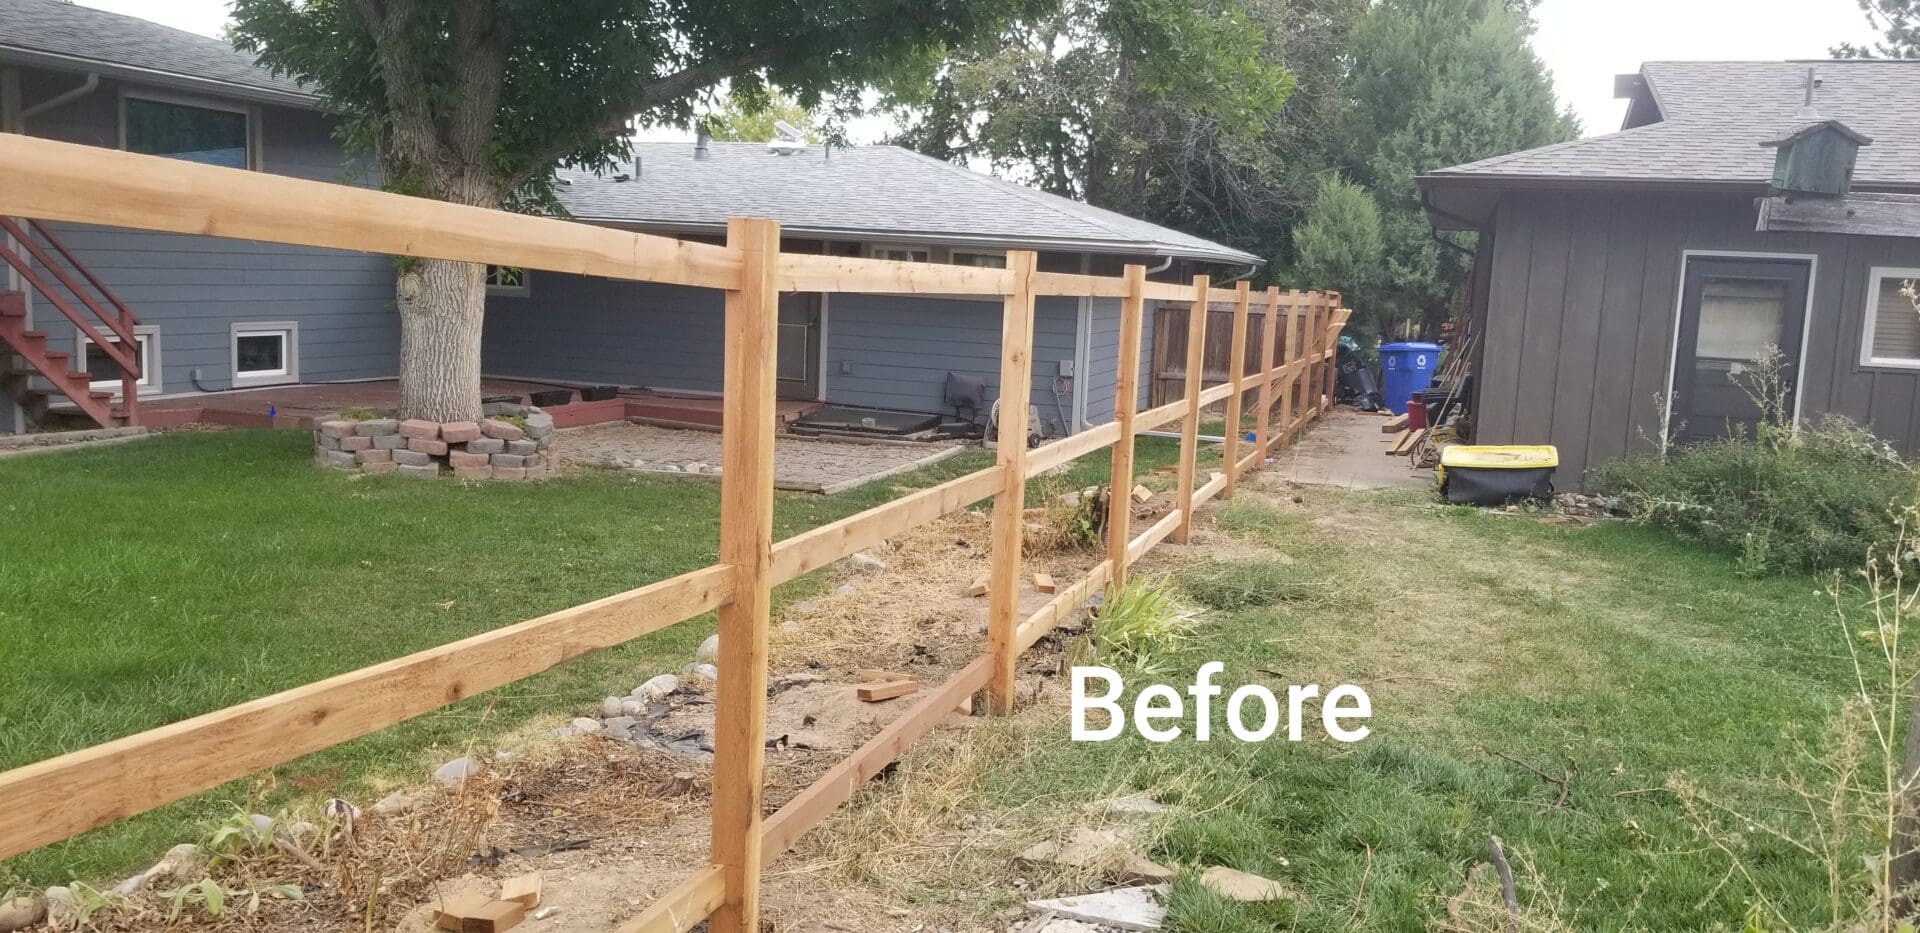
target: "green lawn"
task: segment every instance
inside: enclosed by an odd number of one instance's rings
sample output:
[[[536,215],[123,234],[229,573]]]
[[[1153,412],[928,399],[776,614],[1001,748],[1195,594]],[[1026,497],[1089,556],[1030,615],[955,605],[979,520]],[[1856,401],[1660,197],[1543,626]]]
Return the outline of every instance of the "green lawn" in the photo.
[[[1781,783],[1791,767],[1810,773],[1828,723],[1853,688],[1853,670],[1822,581],[1806,577],[1742,578],[1729,558],[1705,553],[1654,532],[1613,523],[1581,528],[1433,505],[1421,492],[1371,493],[1279,489],[1246,493],[1213,513],[1226,538],[1191,554],[1169,547],[1149,559],[1205,609],[1205,624],[1158,681],[1184,688],[1204,660],[1226,663],[1220,684],[1265,683],[1284,699],[1286,683],[1362,684],[1372,696],[1372,735],[1354,746],[1319,740],[1245,745],[1227,736],[1217,701],[1213,741],[1152,744],[1132,733],[1109,743],[1069,743],[1063,698],[966,740],[993,755],[941,747],[903,768],[899,789],[862,804],[898,823],[927,787],[970,786],[966,800],[940,799],[938,813],[968,813],[954,874],[902,879],[877,862],[858,865],[889,890],[933,910],[965,902],[981,874],[1009,871],[1007,854],[1058,830],[1083,804],[1144,788],[1175,805],[1147,853],[1173,867],[1227,865],[1293,884],[1305,899],[1253,907],[1222,901],[1184,875],[1173,891],[1169,929],[1226,933],[1241,931],[1434,928],[1498,834],[1517,868],[1530,929],[1739,929],[1755,891],[1660,787],[1680,774],[1722,803],[1810,842],[1823,830]],[[1721,827],[1759,887],[1794,928],[1827,925],[1827,878],[1820,861],[1738,819]],[[944,762],[992,760],[980,773],[954,777]],[[1567,801],[1557,806],[1560,790],[1525,766],[1569,782]],[[1502,927],[1496,894],[1492,913],[1471,930]],[[1005,884],[992,906],[1015,904],[1021,894]],[[1220,598],[1227,577],[1246,585]],[[868,826],[856,811],[841,826]],[[1007,832],[997,849],[988,826]]]
[[[356,479],[311,468],[303,432],[230,431],[180,434],[94,450],[0,459],[6,526],[14,532],[0,541],[0,771],[410,653],[709,565],[717,558],[718,484],[591,470],[547,483],[459,485],[385,477]],[[270,784],[246,780],[0,864],[0,887],[113,877],[194,834],[193,822],[225,816],[255,793],[268,804],[337,792],[362,801],[395,780],[419,780],[430,765],[475,738],[503,733],[540,716],[571,717],[659,672],[677,670],[712,629],[711,618],[692,621],[276,769]],[[974,452],[839,496],[778,493],[775,535],[785,537],[992,463],[989,453]],[[1108,454],[1100,451],[1033,485],[1031,496],[1106,481]],[[1137,457],[1141,472],[1173,460],[1176,442],[1143,437]],[[781,588],[775,603],[803,598],[822,584],[817,574]]]

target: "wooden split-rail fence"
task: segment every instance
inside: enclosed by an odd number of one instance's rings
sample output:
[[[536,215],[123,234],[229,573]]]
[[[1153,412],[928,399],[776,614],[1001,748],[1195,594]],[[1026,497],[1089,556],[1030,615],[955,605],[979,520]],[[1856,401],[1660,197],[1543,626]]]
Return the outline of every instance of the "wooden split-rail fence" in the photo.
[[[1012,711],[1016,659],[1102,588],[1124,584],[1130,566],[1163,540],[1187,541],[1196,508],[1218,495],[1232,496],[1237,480],[1326,409],[1333,386],[1332,346],[1348,315],[1335,293],[1213,288],[1205,275],[1188,284],[1149,282],[1143,265],[1128,265],[1120,278],[1040,272],[1033,252],[1012,251],[1003,270],[780,252],[780,226],[769,219],[734,218],[723,246],[0,133],[0,215],[500,265],[724,290],[725,298],[723,478],[718,564],[401,658],[1,773],[0,858],[10,857],[281,764],[695,617],[717,611],[719,642],[710,860],[620,928],[631,933],[687,930],[704,920],[726,933],[758,930],[761,867],[787,850],[962,702],[983,689],[992,715]],[[1002,302],[1001,437],[1027,436],[1035,296],[1119,298],[1123,308],[1115,420],[1037,448],[1000,444],[997,464],[787,539],[772,539],[776,337],[779,294],[788,291],[931,295]],[[772,815],[762,816],[771,588],[990,497],[994,499],[988,637],[982,656],[952,675]],[[1023,500],[1028,478],[1102,449],[1112,450],[1106,559],[1025,618],[1018,616]],[[1231,307],[1230,371],[1221,386],[1201,386],[1208,314],[1187,314],[1185,392],[1178,400],[1139,411],[1140,351],[1148,301]],[[1181,436],[1176,507],[1145,529],[1131,528],[1134,436],[1177,422]],[[1226,403],[1224,469],[1202,480],[1195,469],[1203,408]],[[1248,325],[1258,314],[1262,333],[1286,338],[1259,341],[1257,370],[1246,371]],[[1250,443],[1240,437],[1249,394],[1256,426]]]

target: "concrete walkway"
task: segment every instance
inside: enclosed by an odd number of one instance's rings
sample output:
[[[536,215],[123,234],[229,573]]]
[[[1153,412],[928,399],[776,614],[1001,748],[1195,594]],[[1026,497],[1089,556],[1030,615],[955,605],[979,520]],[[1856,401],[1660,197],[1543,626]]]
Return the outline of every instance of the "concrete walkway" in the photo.
[[[1362,489],[1434,487],[1434,473],[1432,469],[1412,470],[1406,456],[1385,456],[1396,435],[1382,433],[1381,426],[1388,418],[1339,406],[1308,427],[1299,443],[1277,455],[1273,473],[1282,480],[1300,484]]]

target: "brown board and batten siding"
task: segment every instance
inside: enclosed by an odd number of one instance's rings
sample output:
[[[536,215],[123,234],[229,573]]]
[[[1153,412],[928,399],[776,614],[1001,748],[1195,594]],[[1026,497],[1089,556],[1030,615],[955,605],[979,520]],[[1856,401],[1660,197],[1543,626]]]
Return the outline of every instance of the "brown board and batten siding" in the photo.
[[[1741,255],[1804,254],[1816,259],[1798,402],[1803,425],[1831,411],[1859,422],[1910,454],[1920,452],[1920,370],[1861,364],[1861,351],[1874,267],[1920,267],[1920,239],[1756,232],[1755,202],[1747,195],[1550,193],[1508,192],[1496,212],[1479,374],[1476,443],[1552,443],[1560,450],[1559,487],[1577,490],[1587,468],[1625,453],[1657,450],[1662,415],[1657,399],[1667,393],[1684,258],[1688,252]]]

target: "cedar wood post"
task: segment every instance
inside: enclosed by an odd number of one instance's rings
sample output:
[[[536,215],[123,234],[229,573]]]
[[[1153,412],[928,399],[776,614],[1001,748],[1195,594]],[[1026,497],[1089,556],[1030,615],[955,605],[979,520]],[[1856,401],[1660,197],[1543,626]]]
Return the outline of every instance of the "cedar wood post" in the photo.
[[[1304,306],[1301,299],[1301,294],[1297,289],[1288,291],[1288,308],[1286,318],[1286,357],[1289,365],[1297,364],[1296,368],[1287,375],[1283,400],[1283,416],[1279,423],[1280,436],[1279,443],[1284,446],[1290,443],[1294,434],[1294,422],[1303,409],[1304,394],[1300,389],[1304,380],[1301,371],[1306,365],[1306,353],[1302,343]]]
[[[1244,387],[1245,354],[1250,304],[1250,283],[1243,280],[1237,283],[1237,294],[1231,329],[1229,368],[1229,380],[1232,390],[1227,403],[1225,427],[1223,432],[1226,478],[1222,496],[1229,498],[1233,496],[1237,483]]]
[[[995,716],[1012,713],[1017,647],[1018,612],[1031,383],[1034,300],[1032,278],[1037,262],[1036,252],[1015,250],[1007,253],[1007,266],[1012,278],[1011,291],[1004,300],[997,431],[995,435],[1002,487],[995,500],[991,534],[990,567],[989,647],[992,660],[988,689],[990,710]]]
[[[767,219],[734,218],[729,221],[727,244],[741,255],[742,270],[738,289],[725,292],[722,504],[719,561],[735,570],[733,597],[718,608],[719,649],[712,804],[712,860],[721,870],[725,892],[710,921],[715,933],[758,933],[762,840],[761,826],[767,695],[772,531],[775,388],[778,291],[779,225]]]
[[[1334,291],[1326,292],[1327,314],[1323,327],[1326,334],[1325,340],[1330,357],[1326,360],[1323,388],[1327,408],[1331,409],[1336,392],[1338,372],[1337,336],[1338,332],[1334,321],[1342,304],[1341,293]]]
[[[1309,340],[1312,351],[1312,360],[1307,387],[1310,394],[1309,410],[1316,419],[1322,414],[1324,398],[1321,388],[1324,376],[1327,321],[1326,306],[1324,294],[1316,293],[1313,298]]]
[[[1121,433],[1111,452],[1111,464],[1108,488],[1107,555],[1112,564],[1110,584],[1115,591],[1126,586],[1128,568],[1126,552],[1130,537],[1135,438],[1135,418],[1138,406],[1139,365],[1145,314],[1144,299],[1145,265],[1129,264],[1124,269],[1125,291],[1121,311],[1121,327],[1117,361],[1115,415]]]
[[[1256,447],[1258,451],[1255,468],[1262,466],[1269,455],[1273,443],[1272,424],[1274,397],[1274,377],[1272,371],[1275,367],[1276,343],[1279,339],[1277,313],[1279,301],[1278,286],[1270,286],[1266,293],[1267,303],[1263,325],[1260,369],[1259,416],[1256,422]]]
[[[1176,544],[1187,544],[1190,535],[1193,513],[1193,499],[1201,406],[1199,398],[1203,384],[1204,348],[1205,334],[1209,310],[1210,276],[1199,275],[1194,278],[1194,296],[1188,319],[1187,352],[1185,383],[1186,412],[1183,417],[1178,467],[1178,494],[1176,505],[1181,511],[1181,519],[1171,537]]]

